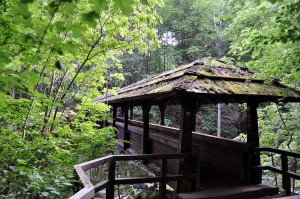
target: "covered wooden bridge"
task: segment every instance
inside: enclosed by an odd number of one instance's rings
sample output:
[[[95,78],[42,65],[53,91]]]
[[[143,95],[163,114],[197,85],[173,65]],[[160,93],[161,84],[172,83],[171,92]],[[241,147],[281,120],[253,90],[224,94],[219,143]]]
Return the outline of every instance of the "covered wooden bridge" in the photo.
[[[118,129],[117,138],[129,141],[124,143],[120,148],[128,153],[130,151],[142,151],[139,155],[113,155],[75,166],[77,172],[84,186],[73,198],[91,198],[97,191],[106,188],[106,198],[114,198],[114,185],[153,182],[160,182],[160,198],[166,198],[166,184],[172,181],[177,183],[171,184],[177,193],[179,198],[256,198],[279,193],[277,187],[261,185],[262,177],[262,170],[270,170],[282,174],[282,184],[288,196],[290,192],[290,178],[300,179],[300,175],[288,170],[288,157],[300,158],[300,154],[267,148],[259,148],[259,141],[257,111],[258,104],[264,102],[300,102],[300,93],[281,84],[277,81],[266,81],[253,78],[253,74],[246,68],[237,67],[216,59],[204,58],[188,64],[127,86],[118,91],[116,95],[105,96],[95,100],[95,102],[106,102],[112,106],[113,120],[106,123],[106,125],[112,125]],[[247,143],[240,142],[207,135],[195,132],[196,113],[200,104],[216,104],[219,103],[247,103]],[[116,178],[115,173],[116,161],[143,160],[145,165],[152,160],[159,166],[160,170],[157,176],[141,178]],[[169,104],[176,104],[181,106],[181,121],[179,129],[164,126],[165,110]],[[106,180],[95,184],[91,182],[86,173],[90,169],[104,163],[109,163],[109,173]],[[270,166],[260,166],[260,151],[271,151],[281,155],[282,168],[277,168]],[[152,105],[158,105],[160,112],[160,125],[149,124],[149,112]],[[142,121],[131,120],[132,111],[134,106],[142,106]],[[123,118],[117,118],[117,108],[122,107]]]

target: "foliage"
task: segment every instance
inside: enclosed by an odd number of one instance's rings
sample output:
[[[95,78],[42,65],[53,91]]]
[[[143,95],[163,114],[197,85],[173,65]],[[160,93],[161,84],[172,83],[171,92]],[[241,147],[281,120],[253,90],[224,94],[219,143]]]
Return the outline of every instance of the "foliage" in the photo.
[[[233,104],[225,105],[226,104],[221,104],[221,136],[227,138],[233,138],[237,136],[242,130],[238,123],[242,122],[240,118],[236,119],[233,117],[237,114],[241,114],[242,110],[237,106]],[[200,107],[200,108],[197,115],[197,121],[199,122],[198,129],[201,132],[207,133],[211,135],[216,135],[217,131],[217,109],[216,105],[204,105]],[[236,120],[240,120],[237,123]]]
[[[124,69],[117,69],[117,71],[123,73],[126,80],[123,85],[127,85],[133,83],[145,78],[167,70],[172,69],[182,64],[189,63],[197,59],[207,56],[221,57],[222,56],[227,55],[228,50],[229,40],[223,36],[224,29],[227,25],[224,15],[227,4],[227,0],[219,0],[215,1],[203,0],[184,0],[180,1],[176,0],[165,0],[164,5],[166,5],[158,9],[158,13],[161,17],[163,23],[158,25],[156,30],[161,44],[158,48],[152,48],[148,45],[147,51],[141,53],[135,50],[129,52],[120,57]]]
[[[259,110],[259,126],[261,137],[261,145],[266,146],[278,148],[286,150],[292,150],[296,152],[300,152],[300,148],[298,147],[300,142],[298,130],[300,129],[300,125],[298,117],[298,114],[300,110],[300,106],[295,103],[291,103],[285,104],[280,105],[272,104],[265,107]]]
[[[258,1],[231,1],[227,16],[230,20],[230,24],[226,31],[228,37],[232,38],[231,49],[231,54],[235,56],[241,64],[245,65],[255,72],[257,77],[270,79],[274,78],[295,89],[299,89],[300,71],[299,62],[300,64],[300,44],[299,40],[300,16],[299,12],[300,0],[289,0],[285,1],[271,0],[270,1],[262,0]],[[299,116],[299,104],[288,103],[290,104],[271,104],[263,105],[259,110],[259,121],[260,145],[298,152],[299,152]],[[262,157],[262,163],[280,165],[280,158],[265,153]],[[280,178],[267,172],[265,176],[266,181],[275,182],[279,182]],[[294,171],[297,170],[297,163],[293,160],[289,160],[290,169]],[[296,188],[300,185],[296,183],[294,185]]]
[[[233,2],[233,9],[237,10],[234,14],[234,18],[226,31],[228,36],[232,37],[231,52],[232,54],[240,57],[242,61],[247,60],[246,66],[253,70],[257,73],[257,77],[272,78],[276,78],[281,79],[283,83],[287,84],[293,87],[299,87],[300,72],[299,67],[300,58],[299,27],[300,20],[299,10],[300,2],[297,0],[288,0],[290,1],[272,3],[265,1],[260,2],[259,4],[248,1],[242,6]]]
[[[273,1],[258,1],[256,2],[246,1],[242,4],[232,1],[231,4],[231,11],[229,15],[232,19],[230,24],[226,31],[231,36],[233,41],[231,45],[231,53],[239,57],[241,62],[257,73],[256,74],[257,77],[266,78],[274,78],[279,79],[284,83],[294,88],[299,88],[299,62],[300,44],[298,39],[299,35],[293,31],[299,29],[299,14],[298,9],[300,1],[296,0],[290,0],[285,2]],[[295,104],[283,104],[284,113],[280,113],[280,107],[273,105],[265,107],[262,111],[259,122],[261,131],[261,139],[262,145],[280,147],[291,150],[298,150],[292,146],[290,136],[297,134],[299,120],[294,116],[298,113],[299,105]],[[297,141],[296,137],[293,137],[293,141]]]
[[[149,45],[152,49],[159,44],[156,38],[155,28],[160,19],[155,11],[157,5],[161,5],[161,1],[117,0],[82,0],[78,1],[70,0],[5,0],[0,2],[0,29],[1,33],[0,38],[0,133],[0,197],[21,198],[64,198],[70,195],[73,171],[73,165],[111,152],[117,142],[112,138],[116,130],[110,127],[98,129],[100,121],[110,118],[108,112],[110,108],[104,104],[96,104],[91,101],[103,93],[113,93],[115,89],[109,90],[107,82],[122,80],[122,75],[115,73],[107,74],[107,70],[112,67],[120,67],[118,58],[123,52],[135,49],[145,51]]]
[[[160,124],[160,111],[158,107],[159,106],[152,106],[149,112],[149,117],[151,125],[152,124]],[[142,120],[142,108],[139,106],[133,108],[133,118],[137,120]],[[172,121],[169,119],[165,117],[165,124],[166,126],[170,126],[172,125]]]
[[[209,55],[217,56],[218,54],[215,48],[215,44],[217,37],[217,31],[214,25],[214,17],[220,17],[221,1],[217,1],[213,2],[204,0],[198,1],[195,0],[191,1],[181,1],[167,0],[165,3],[166,6],[162,9],[160,11],[164,24],[160,28],[161,33],[163,39],[166,35],[166,33],[172,33],[171,35],[178,43],[175,47],[176,51],[180,54],[180,60],[176,63],[179,64],[188,63],[205,56],[211,56]]]

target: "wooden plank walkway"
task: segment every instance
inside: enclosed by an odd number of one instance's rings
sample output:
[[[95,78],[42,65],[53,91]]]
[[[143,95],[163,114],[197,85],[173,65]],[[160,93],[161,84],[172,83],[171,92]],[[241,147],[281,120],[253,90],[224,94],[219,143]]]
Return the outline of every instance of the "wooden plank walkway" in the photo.
[[[278,194],[278,187],[260,184],[256,185],[239,185],[222,187],[218,187],[204,190],[195,192],[185,193],[181,193],[177,195],[181,199],[243,199],[258,198],[266,196],[270,196]]]

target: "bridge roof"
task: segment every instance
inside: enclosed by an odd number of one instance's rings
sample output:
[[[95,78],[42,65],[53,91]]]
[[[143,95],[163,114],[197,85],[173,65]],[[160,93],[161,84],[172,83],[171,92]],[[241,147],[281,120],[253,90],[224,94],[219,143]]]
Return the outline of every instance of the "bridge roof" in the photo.
[[[177,99],[183,97],[190,97],[209,102],[224,102],[228,103],[239,102],[245,102],[250,100],[254,100],[260,102],[278,101],[293,102],[300,102],[300,92],[281,84],[277,80],[268,81],[261,79],[254,78],[253,73],[244,67],[238,67],[220,60],[211,58],[202,58],[191,63],[159,74],[127,86],[117,91],[117,95],[109,95],[98,98],[95,99],[95,102],[107,102],[110,104],[128,101],[132,102],[141,101],[147,99],[156,100]]]

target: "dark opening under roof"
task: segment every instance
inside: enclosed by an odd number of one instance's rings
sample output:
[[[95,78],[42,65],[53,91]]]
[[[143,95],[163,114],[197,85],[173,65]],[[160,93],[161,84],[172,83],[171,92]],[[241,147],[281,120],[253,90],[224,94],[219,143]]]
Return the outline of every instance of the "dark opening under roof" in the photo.
[[[220,60],[211,58],[202,58],[191,63],[162,73],[127,86],[119,90],[116,95],[109,95],[94,99],[95,102],[107,102],[110,104],[125,102],[136,102],[150,99],[155,101],[162,100],[176,100],[177,98],[188,97],[192,97],[196,99],[202,99],[203,101],[232,103],[237,102],[245,102],[250,100],[254,100],[258,102],[275,102],[279,101],[292,102],[300,102],[300,92],[285,86],[276,81],[271,82],[267,82],[263,80],[253,78],[253,73],[249,72],[247,68],[237,67]]]

